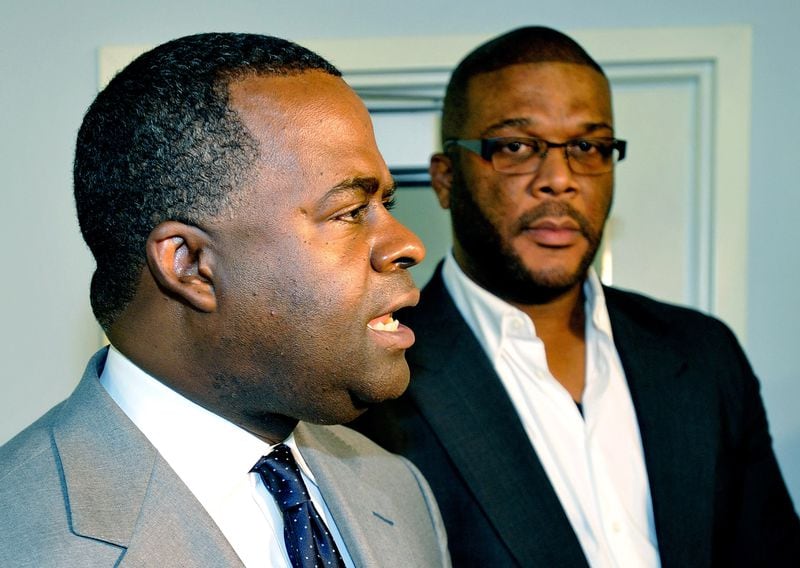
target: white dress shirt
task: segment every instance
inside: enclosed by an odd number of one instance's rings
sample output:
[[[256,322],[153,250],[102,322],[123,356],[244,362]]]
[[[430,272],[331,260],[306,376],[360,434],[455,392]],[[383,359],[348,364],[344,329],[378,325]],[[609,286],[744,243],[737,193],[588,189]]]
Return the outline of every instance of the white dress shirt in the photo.
[[[100,381],[112,398],[149,440],[200,502],[220,529],[247,568],[291,567],[284,542],[282,513],[257,473],[248,473],[259,459],[270,452],[272,447],[257,437],[187,399],[140,369],[112,346],[109,351]],[[312,501],[328,527],[347,566],[354,566],[311,472],[290,435],[284,442],[289,446],[298,464]]]
[[[622,366],[615,346],[602,288],[596,274],[592,270],[584,286],[586,302],[586,380],[582,400],[583,416],[569,393],[549,372],[543,342],[537,337],[534,323],[526,314],[481,288],[466,276],[450,254],[444,262],[443,280],[456,306],[479,341],[501,380],[518,414],[591,566],[596,568],[660,567],[649,486],[638,424]]]

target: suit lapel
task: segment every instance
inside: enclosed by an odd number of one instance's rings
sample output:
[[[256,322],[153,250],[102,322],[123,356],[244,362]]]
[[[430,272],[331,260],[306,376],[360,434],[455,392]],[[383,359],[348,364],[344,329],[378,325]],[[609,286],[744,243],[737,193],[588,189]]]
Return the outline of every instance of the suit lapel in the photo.
[[[301,422],[294,432],[296,444],[312,472],[355,566],[395,566],[393,560],[402,559],[404,565],[412,565],[411,552],[419,547],[409,540],[416,531],[424,528],[403,526],[409,518],[401,509],[403,500],[392,492],[391,482],[381,464],[385,459],[384,455],[373,457],[362,451],[357,451],[324,427],[314,426]]]
[[[225,537],[200,503],[164,460],[159,455],[155,462],[146,496],[141,505],[141,512],[126,554],[120,566],[174,566],[199,567],[215,566],[238,567],[243,565]]]
[[[391,525],[384,526],[376,525],[377,531],[371,535],[364,521],[371,517],[371,510],[377,510],[391,516],[391,512],[385,509],[382,496],[370,486],[362,486],[361,482],[345,464],[346,453],[338,457],[330,455],[305,424],[300,423],[294,432],[296,443],[306,462],[313,472],[316,481],[331,513],[335,518],[337,527],[356,566],[379,566],[381,558],[376,549],[392,543]]]
[[[642,305],[631,304],[630,296],[614,290],[605,290],[615,341],[633,400],[641,435],[653,504],[655,523],[662,566],[681,565],[686,560],[702,558],[706,553],[687,544],[698,542],[710,543],[712,538],[709,519],[713,518],[714,468],[720,419],[710,381],[695,374],[679,342],[673,339],[681,334],[669,320],[664,320]],[[707,534],[697,535],[698,527],[705,527]]]
[[[124,555],[122,563],[157,565],[208,566],[218,561],[228,566],[242,565],[226,540],[203,508],[145,437],[124,414],[99,384],[98,377],[105,360],[105,351],[101,351],[91,360],[79,385],[64,405],[53,430],[54,440],[62,467],[70,524],[76,534],[116,545]]]
[[[512,404],[500,381],[471,331],[457,310],[444,286],[439,268],[425,290],[420,306],[414,311],[411,326],[417,334],[416,346],[408,356],[415,369],[412,397],[429,422],[488,518],[521,565],[552,565],[558,559],[567,559],[570,566],[587,565],[580,545],[543,468],[535,453]],[[559,551],[557,557],[551,556],[553,550]],[[537,533],[530,532],[535,525]]]

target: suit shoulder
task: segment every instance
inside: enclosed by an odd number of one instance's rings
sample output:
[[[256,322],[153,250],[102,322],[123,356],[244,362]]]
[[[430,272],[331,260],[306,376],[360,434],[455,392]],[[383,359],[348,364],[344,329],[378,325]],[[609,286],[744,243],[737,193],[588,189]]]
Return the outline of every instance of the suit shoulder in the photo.
[[[400,457],[384,449],[365,436],[349,427],[340,425],[329,425],[325,426],[308,424],[304,424],[303,438],[313,437],[316,444],[330,449],[335,455],[350,456],[371,456],[392,460]]]
[[[661,351],[673,353],[693,368],[704,369],[707,377],[716,377],[728,392],[735,383],[742,387],[754,379],[750,363],[733,331],[723,322],[715,317],[696,310],[659,301],[640,294],[606,287],[605,294],[616,346],[623,360],[637,358],[636,352],[641,342],[657,342]]]
[[[424,479],[416,466],[404,457],[388,451],[364,435],[349,427],[340,425],[324,426],[304,424],[303,438],[307,441],[313,435],[313,445],[322,448],[330,455],[338,459],[359,475],[368,477],[379,471],[380,483],[384,483],[387,475],[393,480],[393,484],[398,484],[403,477],[408,481],[413,480],[414,485],[426,485]]]
[[[733,335],[726,324],[714,316],[692,308],[658,300],[640,293],[609,287],[603,287],[607,305],[612,318],[615,311],[624,312],[641,323],[662,326],[680,326],[684,332],[690,332],[694,329],[707,333],[712,330],[727,335]]]
[[[61,407],[60,404],[17,435],[0,449],[0,557],[0,566],[36,566],[51,565],[56,558],[66,555],[79,559],[83,566],[96,565],[91,554],[96,547],[87,539],[76,538],[69,525],[68,516],[69,507],[61,480],[62,472],[59,455],[53,439],[52,428]]]
[[[0,493],[11,479],[18,483],[20,479],[17,471],[21,469],[27,470],[38,469],[41,463],[50,463],[54,453],[51,428],[63,404],[62,402],[19,433],[0,448]]]
[[[639,292],[619,288],[603,286],[603,288],[607,303],[612,306],[617,307],[628,307],[632,309],[644,310],[656,314],[665,314],[677,317],[693,317],[710,318],[712,317],[702,313],[696,309],[657,299]]]

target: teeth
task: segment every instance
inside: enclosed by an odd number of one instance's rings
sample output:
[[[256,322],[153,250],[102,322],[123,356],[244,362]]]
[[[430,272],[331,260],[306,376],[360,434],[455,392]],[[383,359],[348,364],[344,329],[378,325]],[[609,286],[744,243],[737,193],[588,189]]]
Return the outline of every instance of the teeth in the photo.
[[[398,330],[399,322],[397,320],[390,318],[388,322],[385,323],[380,321],[370,325],[369,326],[371,329],[381,331],[388,331],[393,332]]]

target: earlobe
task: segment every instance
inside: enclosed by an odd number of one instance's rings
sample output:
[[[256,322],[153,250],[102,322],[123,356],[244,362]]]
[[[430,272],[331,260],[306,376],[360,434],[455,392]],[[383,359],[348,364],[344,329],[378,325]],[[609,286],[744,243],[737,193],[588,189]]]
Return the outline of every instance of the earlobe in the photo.
[[[452,181],[452,163],[450,158],[446,154],[438,153],[432,156],[430,161],[429,172],[432,186],[435,192],[440,205],[444,209],[449,209],[450,205],[450,192]]]
[[[151,274],[161,289],[201,312],[214,312],[217,307],[217,302],[213,279],[214,274],[208,235],[199,228],[175,221],[168,221],[160,224],[151,231],[146,244],[147,261]]]

